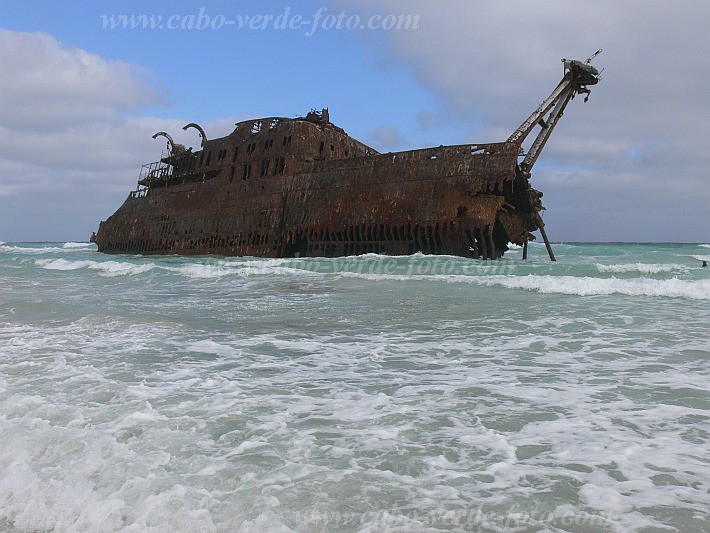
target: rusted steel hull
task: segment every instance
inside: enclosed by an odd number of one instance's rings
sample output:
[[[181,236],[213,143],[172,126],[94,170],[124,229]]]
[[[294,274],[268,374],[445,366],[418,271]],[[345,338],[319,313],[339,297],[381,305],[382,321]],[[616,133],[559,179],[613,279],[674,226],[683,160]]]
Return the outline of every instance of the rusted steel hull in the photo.
[[[445,147],[314,162],[297,174],[287,174],[261,179],[229,179],[230,172],[222,172],[211,179],[150,188],[142,195],[132,194],[113,216],[102,222],[95,239],[101,252],[116,253],[246,256],[270,257],[319,256],[331,257],[371,253],[401,255],[419,252],[479,258],[498,258],[506,251],[508,242],[522,245],[536,227],[535,219],[541,206],[516,163],[520,146],[512,142],[485,145]]]

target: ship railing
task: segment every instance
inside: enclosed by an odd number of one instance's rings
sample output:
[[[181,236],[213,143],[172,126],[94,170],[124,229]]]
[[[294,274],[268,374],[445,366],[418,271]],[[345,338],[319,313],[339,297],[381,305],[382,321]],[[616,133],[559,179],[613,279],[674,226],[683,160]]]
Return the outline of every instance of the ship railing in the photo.
[[[139,179],[138,180],[139,184],[146,185],[153,182],[163,180],[168,180],[173,174],[173,166],[164,162],[163,160],[165,155],[161,153],[161,159],[154,162],[142,165],[139,175]]]
[[[149,192],[149,188],[145,187],[142,187],[130,192],[129,195],[130,198],[141,198],[147,196]]]

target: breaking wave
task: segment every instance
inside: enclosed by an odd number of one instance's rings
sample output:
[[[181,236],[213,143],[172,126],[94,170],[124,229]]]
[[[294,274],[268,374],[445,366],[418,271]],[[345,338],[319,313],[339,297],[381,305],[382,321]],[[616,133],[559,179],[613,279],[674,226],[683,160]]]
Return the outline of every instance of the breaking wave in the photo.
[[[41,254],[49,252],[66,252],[66,250],[58,247],[49,247],[37,248],[16,246],[12,245],[8,245],[0,244],[0,251],[4,252],[22,254]]]
[[[41,246],[37,247],[33,246],[23,246],[0,244],[0,251],[17,254],[22,254],[37,255],[49,253],[66,253],[70,251],[82,251],[78,248],[74,249],[70,248],[66,248],[63,246]],[[87,247],[86,250],[93,250]]]
[[[710,300],[710,280],[688,281],[675,278],[667,280],[660,280],[644,278],[634,279],[600,278],[589,277],[529,275],[520,277],[506,276],[495,276],[476,278],[471,278],[475,283],[483,285],[495,285],[510,288],[532,290],[544,293],[551,293],[590,296],[618,294],[633,296],[644,296],[678,298],[684,298],[698,300]]]
[[[644,274],[656,274],[665,272],[680,271],[688,271],[686,266],[678,264],[648,264],[644,263],[622,264],[615,264],[605,265],[600,263],[596,263],[595,266],[599,272],[614,272],[618,273],[627,272],[638,272]]]
[[[83,242],[67,242],[63,244],[63,248],[66,249],[84,248],[91,247],[93,248],[95,246],[93,243]]]
[[[259,275],[282,275],[307,273],[307,271],[300,269],[281,266],[285,260],[274,260],[239,262],[219,262],[214,264],[202,263],[190,263],[177,266],[161,265],[154,262],[146,262],[136,263],[116,261],[70,260],[61,258],[54,259],[35,259],[35,265],[48,270],[67,271],[86,269],[98,271],[100,275],[112,277],[117,276],[133,276],[156,270],[173,273],[191,279],[216,279],[231,276],[245,277]]]
[[[63,259],[44,259],[42,260],[37,260],[36,264],[41,267],[50,270],[66,271],[83,269],[85,268],[98,271],[102,275],[110,277],[125,275],[134,275],[141,274],[153,269],[156,266],[152,263],[142,264],[134,264],[130,263],[113,261],[99,262],[89,260],[71,261]]]
[[[699,280],[636,278],[631,279],[562,275],[513,275],[477,270],[462,274],[432,273],[428,274],[369,272],[356,272],[345,270],[318,271],[315,265],[311,268],[296,268],[285,259],[276,259],[245,261],[221,261],[214,263],[191,263],[179,265],[163,265],[152,262],[135,263],[114,261],[73,260],[57,259],[35,259],[35,264],[44,269],[62,271],[85,269],[97,271],[99,275],[108,277],[140,275],[150,271],[159,271],[197,280],[217,279],[231,276],[239,278],[258,276],[294,276],[352,278],[374,281],[406,281],[460,283],[528,290],[544,293],[594,296],[618,294],[632,296],[643,296],[710,300],[710,280]],[[596,264],[597,271],[617,273],[637,272],[650,275],[664,272],[687,271],[687,267],[677,264],[656,264],[637,263],[633,264],[606,265]]]

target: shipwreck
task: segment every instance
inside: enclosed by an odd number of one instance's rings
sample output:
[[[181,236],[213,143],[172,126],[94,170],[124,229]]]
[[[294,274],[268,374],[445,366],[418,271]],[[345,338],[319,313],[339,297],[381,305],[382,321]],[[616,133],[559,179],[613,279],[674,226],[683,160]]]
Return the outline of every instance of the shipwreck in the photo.
[[[158,161],[143,166],[136,187],[113,215],[103,222],[91,239],[102,253],[165,254],[277,257],[344,256],[370,253],[400,255],[417,253],[444,254],[483,259],[500,258],[512,243],[522,246],[525,259],[529,242],[539,230],[553,261],[554,257],[541,215],[543,194],[530,185],[531,170],[569,102],[579,93],[590,94],[589,86],[599,82],[599,71],[589,63],[596,54],[584,62],[564,60],[563,78],[549,96],[504,142],[444,146],[382,154],[353,138],[330,121],[328,108],[296,118],[270,117],[240,122],[229,136],[210,140],[198,123],[187,124],[183,129],[195,128],[201,139],[201,150],[194,151],[174,142],[167,132],[157,132],[153,137],[166,137],[168,150]],[[523,143],[538,126],[539,130],[527,150]]]

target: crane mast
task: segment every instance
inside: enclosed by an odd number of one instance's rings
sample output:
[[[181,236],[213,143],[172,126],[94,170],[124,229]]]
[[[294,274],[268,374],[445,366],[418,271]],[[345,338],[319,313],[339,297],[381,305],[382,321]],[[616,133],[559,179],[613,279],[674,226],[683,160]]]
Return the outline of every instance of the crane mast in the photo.
[[[575,60],[562,59],[564,67],[564,74],[562,80],[552,92],[538,107],[512,134],[506,141],[521,145],[538,124],[541,128],[524,157],[523,161],[519,163],[519,169],[526,178],[530,178],[530,172],[555,127],[561,118],[568,103],[578,94],[586,94],[585,103],[588,99],[590,90],[587,86],[597,84],[600,80],[600,72],[589,63],[603,50],[599,49],[584,62]],[[556,261],[545,231],[542,219],[536,212],[535,217],[535,224],[540,231],[547,249],[550,259]],[[523,259],[527,259],[527,240],[523,250]],[[546,113],[550,114],[545,118]]]

